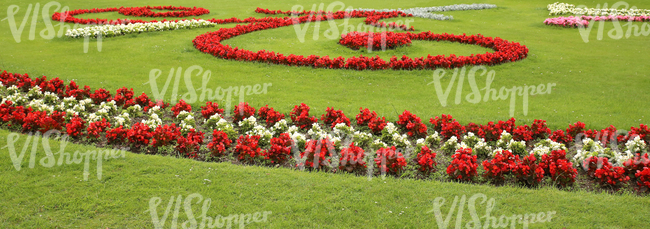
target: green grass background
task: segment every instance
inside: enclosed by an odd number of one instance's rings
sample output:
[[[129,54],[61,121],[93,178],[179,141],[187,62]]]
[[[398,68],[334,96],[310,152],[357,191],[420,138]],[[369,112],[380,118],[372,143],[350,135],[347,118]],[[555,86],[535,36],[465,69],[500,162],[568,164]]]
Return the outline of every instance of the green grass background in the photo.
[[[530,226],[545,228],[639,228],[647,226],[648,197],[571,192],[544,188],[539,190],[511,187],[498,187],[436,182],[355,177],[350,175],[298,172],[286,169],[276,169],[198,162],[189,160],[130,154],[124,159],[105,162],[103,180],[93,179],[93,166],[90,181],[81,181],[82,165],[14,170],[6,148],[2,148],[0,159],[2,175],[0,179],[0,228],[33,228],[130,228],[153,227],[147,211],[149,198],[161,197],[165,205],[171,196],[198,193],[214,201],[208,216],[274,211],[267,223],[249,225],[253,227],[353,227],[408,228],[436,227],[435,217],[429,212],[433,200],[438,196],[452,201],[454,196],[481,193],[497,200],[496,215],[507,215],[557,210],[558,216],[550,222]],[[273,83],[268,94],[247,96],[245,100],[257,108],[267,104],[287,114],[295,104],[306,103],[312,107],[312,114],[322,114],[326,107],[334,107],[353,117],[360,107],[367,107],[394,121],[403,110],[409,110],[426,120],[439,114],[451,114],[462,123],[508,120],[509,101],[491,101],[472,104],[464,100],[459,105],[453,102],[456,89],[454,85],[446,107],[441,106],[432,83],[433,71],[361,71],[316,69],[223,60],[197,51],[190,42],[196,36],[235,24],[201,29],[131,35],[103,40],[101,53],[92,42],[88,53],[84,53],[84,40],[67,38],[43,39],[38,34],[46,27],[40,15],[35,28],[36,39],[29,40],[31,16],[19,43],[14,40],[7,20],[0,21],[0,69],[35,76],[45,75],[112,90],[125,86],[131,87],[138,93],[153,93],[147,83],[151,69],[162,69],[164,79],[171,68],[200,66],[213,72],[209,88]],[[546,26],[541,22],[549,16],[545,6],[553,1],[506,1],[486,0],[480,2],[498,4],[498,9],[445,13],[454,16],[454,21],[436,21],[418,18],[411,24],[420,32],[481,34],[521,43],[530,49],[528,59],[487,68],[496,72],[493,88],[556,83],[552,94],[529,97],[529,113],[524,117],[518,97],[515,116],[520,123],[530,123],[534,119],[546,119],[551,128],[563,128],[577,121],[585,122],[588,128],[604,128],[611,125],[624,129],[647,122],[650,80],[648,76],[649,46],[647,36],[613,39],[606,35],[597,41],[597,27],[592,31],[587,44],[583,41],[578,30]],[[312,39],[316,27],[312,22],[303,44],[299,41],[293,26],[247,34],[223,42],[251,50],[265,49],[287,54],[343,56],[347,57],[367,53],[350,50],[323,36],[328,24],[321,24],[318,40]],[[157,5],[176,5],[205,7],[212,12],[200,18],[265,17],[254,12],[255,7],[288,10],[297,3],[311,9],[313,1],[156,1],[112,1],[92,2],[75,0],[59,2],[70,9]],[[439,54],[468,54],[486,52],[484,48],[443,42],[414,42],[413,46],[374,54],[384,57],[407,55],[414,57]],[[344,1],[353,8],[405,8],[470,3],[465,1],[360,1]],[[9,5],[21,6],[16,18],[20,23],[30,1],[4,1],[0,5],[0,19],[6,18]],[[117,13],[81,15],[85,18],[125,18]],[[67,152],[94,150],[87,146],[68,146]],[[638,8],[650,8],[646,1],[627,1]],[[0,131],[0,146],[4,146],[8,132]],[[463,98],[472,91],[466,81],[462,93]],[[574,1],[596,8],[596,1]],[[348,22],[356,27],[363,20],[352,19]],[[605,23],[605,34],[614,27],[611,23]],[[477,77],[478,87],[484,87],[484,78]],[[179,94],[186,92],[185,85],[180,84]],[[195,87],[199,87],[200,77],[194,77]],[[444,88],[449,81],[447,76],[442,82]],[[212,184],[204,184],[204,179],[210,179]]]

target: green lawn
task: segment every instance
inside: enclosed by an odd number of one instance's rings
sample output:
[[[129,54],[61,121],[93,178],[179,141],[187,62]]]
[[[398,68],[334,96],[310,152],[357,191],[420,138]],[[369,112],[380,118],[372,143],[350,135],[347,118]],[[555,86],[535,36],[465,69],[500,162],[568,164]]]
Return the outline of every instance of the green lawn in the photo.
[[[46,154],[38,149],[35,169],[28,168],[29,153],[24,157],[21,171],[16,171],[6,146],[0,153],[0,228],[153,228],[149,205],[150,198],[159,197],[163,200],[157,210],[160,217],[171,196],[186,196],[197,193],[213,201],[208,216],[243,214],[270,211],[267,222],[253,223],[248,227],[414,228],[437,227],[436,217],[431,211],[435,198],[442,197],[448,201],[441,209],[445,218],[455,196],[482,194],[495,199],[496,205],[491,214],[495,216],[556,211],[550,222],[529,225],[534,228],[646,228],[650,199],[630,194],[599,194],[580,191],[563,191],[547,187],[536,189],[388,178],[384,179],[314,172],[301,172],[283,168],[265,168],[127,153],[125,157],[104,161],[102,180],[96,178],[96,166],[91,162],[89,180],[83,181],[83,165],[39,166],[39,160]],[[34,41],[29,39],[32,18],[28,18],[20,42],[16,42],[7,20],[0,21],[0,69],[18,73],[28,73],[33,77],[45,75],[114,91],[122,86],[132,87],[137,93],[153,94],[149,81],[151,69],[161,69],[165,79],[171,68],[187,68],[197,65],[213,73],[206,87],[211,88],[272,83],[267,94],[247,96],[245,100],[255,107],[269,105],[284,113],[302,102],[312,106],[312,115],[321,115],[328,106],[341,109],[350,117],[356,116],[359,107],[366,107],[394,122],[405,109],[425,119],[442,114],[451,114],[463,124],[509,119],[510,101],[490,101],[473,104],[463,99],[458,105],[454,101],[457,85],[453,85],[445,108],[441,104],[433,83],[433,71],[362,71],[317,69],[224,60],[196,50],[191,42],[196,36],[235,24],[200,29],[149,33],[104,39],[100,52],[92,41],[86,54],[83,39],[62,38],[42,39],[39,33],[47,27],[40,15],[36,21]],[[529,96],[528,113],[524,115],[521,98],[517,97],[515,114],[518,124],[531,123],[535,119],[546,119],[551,129],[565,128],[570,124],[582,120],[588,128],[601,129],[613,124],[621,130],[647,123],[650,79],[647,64],[650,60],[647,36],[613,39],[605,35],[615,26],[606,22],[602,41],[597,39],[597,27],[592,30],[588,43],[584,42],[579,30],[547,26],[542,23],[548,16],[546,5],[555,1],[484,0],[480,3],[498,4],[498,9],[444,13],[455,17],[453,21],[439,21],[417,18],[411,24],[419,32],[482,34],[521,43],[530,49],[528,58],[518,62],[489,67],[497,75],[491,87],[495,88],[555,83],[551,94]],[[466,55],[486,52],[482,47],[442,42],[414,42],[411,46],[380,52],[352,51],[323,36],[329,25],[321,23],[317,41],[313,39],[316,26],[312,23],[307,31],[304,43],[300,42],[293,27],[261,31],[229,39],[223,43],[256,51],[263,49],[289,54],[342,56],[379,55],[384,58],[406,55],[413,57],[442,54]],[[299,3],[309,10],[315,2],[299,1],[202,1],[184,1],[181,5],[207,8],[212,12],[199,18],[265,17],[254,12],[256,7],[287,10]],[[379,1],[358,0],[344,2],[355,8],[403,8],[472,3],[465,1]],[[67,0],[60,3],[73,9],[155,5],[180,5],[179,1],[143,1],[137,4],[122,0],[99,2]],[[19,26],[31,1],[1,1],[0,19],[6,18],[10,4],[21,7],[15,17]],[[118,13],[80,15],[84,18],[126,18]],[[67,145],[66,152],[98,150],[90,146]],[[637,0],[627,2],[639,8],[650,8],[650,3]],[[9,132],[0,130],[0,147],[4,147]],[[461,93],[462,98],[473,92],[466,81]],[[472,218],[466,208],[462,220],[464,226]],[[200,203],[192,202],[193,213],[201,213]],[[602,2],[572,1],[593,7]],[[21,151],[26,136],[22,134],[16,150]],[[479,216],[484,216],[485,204],[477,204]],[[485,77],[477,77],[478,87],[485,87]],[[199,87],[201,76],[193,76],[194,87]],[[182,81],[177,94],[188,92]],[[363,19],[352,19],[348,22],[356,27]],[[450,228],[457,224],[455,214],[448,223]],[[181,209],[179,224],[188,219]],[[441,80],[444,89],[448,86],[450,77]],[[171,100],[172,94],[169,89],[164,99]]]
[[[618,195],[589,193],[580,191],[571,192],[548,188],[533,189],[517,187],[499,187],[443,182],[374,177],[370,179],[347,174],[334,174],[318,172],[302,172],[284,168],[273,168],[202,162],[186,159],[126,153],[125,157],[103,161],[102,180],[97,179],[95,161],[90,161],[88,181],[83,180],[84,163],[47,167],[38,164],[45,153],[37,152],[35,168],[29,169],[29,149],[18,172],[6,152],[0,159],[0,200],[0,224],[2,228],[153,228],[149,205],[150,198],[158,197],[163,200],[157,209],[158,217],[162,217],[171,196],[185,198],[195,192],[213,201],[206,215],[214,217],[270,211],[266,222],[249,224],[253,228],[321,227],[334,228],[360,227],[365,228],[435,228],[437,223],[433,208],[434,199],[441,197],[447,201],[441,208],[443,219],[447,217],[455,197],[483,195],[496,201],[491,215],[497,217],[556,211],[555,216],[548,222],[531,224],[530,228],[643,228],[648,221],[642,213],[650,210],[650,198],[626,194]],[[97,150],[93,147],[69,144],[65,148],[65,152]],[[479,217],[484,217],[487,204],[478,199],[475,210]],[[195,199],[191,206],[196,217],[200,214],[202,205]],[[22,135],[14,145],[20,151],[25,144],[26,135]],[[464,226],[472,218],[466,205],[462,221]],[[59,141],[50,141],[58,162]],[[454,228],[456,221],[457,209],[451,218],[449,228]],[[188,218],[181,209],[178,220],[179,224]],[[5,142],[9,132],[2,130],[0,141]],[[173,212],[173,207],[165,226],[169,229]]]

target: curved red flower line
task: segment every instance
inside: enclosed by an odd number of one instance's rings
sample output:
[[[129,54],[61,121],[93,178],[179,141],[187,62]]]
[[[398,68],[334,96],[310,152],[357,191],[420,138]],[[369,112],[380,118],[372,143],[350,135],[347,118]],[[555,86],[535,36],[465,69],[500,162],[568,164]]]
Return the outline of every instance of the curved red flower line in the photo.
[[[378,20],[397,17],[413,17],[400,11],[383,12],[369,11],[355,11],[319,12],[308,11],[296,12],[256,8],[256,12],[271,15],[282,14],[288,17],[245,18],[213,19],[206,20],[217,24],[238,23],[249,23],[245,25],[238,25],[232,28],[224,28],[198,36],[192,41],[195,47],[201,51],[224,59],[279,64],[291,66],[309,66],[317,68],[368,70],[378,70],[389,69],[400,70],[450,68],[456,68],[468,65],[494,65],[521,60],[527,57],[528,50],[526,46],[499,38],[485,37],[480,34],[470,35],[437,34],[430,32],[413,33],[409,32],[399,34],[396,39],[403,39],[391,42],[398,44],[407,44],[411,40],[446,41],[477,45],[495,50],[495,52],[468,56],[442,55],[413,58],[403,56],[399,59],[394,56],[388,61],[382,59],[378,56],[374,57],[367,57],[362,55],[348,58],[310,55],[306,57],[302,55],[286,54],[263,50],[255,52],[222,44],[222,40],[257,31],[282,27],[309,22],[349,18],[367,18],[363,23],[382,28],[390,28],[414,31],[413,27],[409,28],[401,24],[380,22]],[[103,19],[81,19],[73,17],[80,14],[117,11],[124,14],[153,17],[165,14],[169,17],[182,17],[190,15],[198,15],[210,12],[202,8],[172,7],[146,7],[127,8],[82,9],[60,13],[55,13],[51,19],[82,24],[121,24],[158,22],[154,20],[149,21],[122,19],[111,20]],[[179,11],[160,13],[152,13],[150,9],[184,10]],[[363,36],[358,36],[351,39],[363,39]],[[356,44],[364,41],[356,40]]]

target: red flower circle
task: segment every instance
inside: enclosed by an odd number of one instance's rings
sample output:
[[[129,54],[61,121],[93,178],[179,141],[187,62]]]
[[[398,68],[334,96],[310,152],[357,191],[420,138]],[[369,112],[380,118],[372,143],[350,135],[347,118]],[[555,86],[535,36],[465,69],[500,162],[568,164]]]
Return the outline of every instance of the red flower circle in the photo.
[[[197,7],[192,8],[179,6],[180,7],[170,6],[147,6],[143,7],[123,7],[119,8],[118,13],[129,16],[148,17],[177,17],[198,16],[208,14],[209,10],[203,8]],[[168,12],[154,12],[150,9],[163,10],[172,10]]]

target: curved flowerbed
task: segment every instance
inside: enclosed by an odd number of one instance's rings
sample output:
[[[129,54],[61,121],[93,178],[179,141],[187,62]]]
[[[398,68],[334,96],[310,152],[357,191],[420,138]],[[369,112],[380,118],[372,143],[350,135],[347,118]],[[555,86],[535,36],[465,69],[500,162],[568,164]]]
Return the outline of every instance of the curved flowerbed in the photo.
[[[206,160],[226,161],[230,158],[236,158],[236,163],[294,167],[301,169],[335,172],[349,172],[371,176],[384,174],[430,180],[438,170],[445,173],[449,180],[496,183],[515,182],[530,186],[547,184],[571,187],[580,175],[607,190],[620,188],[630,181],[638,191],[645,192],[650,188],[650,160],[647,153],[650,140],[650,128],[642,124],[625,133],[612,126],[601,130],[586,130],[584,123],[575,123],[567,128],[553,131],[547,127],[544,120],[536,120],[530,125],[516,125],[514,118],[482,125],[471,123],[463,126],[449,115],[434,116],[426,125],[417,115],[405,110],[396,122],[389,122],[368,109],[363,109],[351,120],[342,111],[329,108],[318,118],[312,115],[310,107],[305,104],[296,105],[289,114],[280,113],[267,105],[258,109],[241,102],[229,115],[217,103],[207,102],[198,112],[182,100],[172,107],[162,101],[154,102],[145,93],[135,96],[132,89],[120,88],[114,94],[102,88],[94,90],[87,86],[81,87],[72,81],[66,85],[61,79],[34,78],[4,71],[0,76],[0,127],[23,133],[45,133],[49,131],[58,131],[68,134],[62,140],[105,147],[130,147],[131,152],[170,155]]]
[[[500,38],[485,37],[480,34],[472,35],[435,34],[431,32],[411,33],[391,33],[391,41],[395,36],[399,39],[438,41],[446,41],[477,45],[495,50],[495,52],[468,56],[442,55],[413,58],[404,56],[400,58],[394,57],[389,60],[385,60],[378,57],[368,57],[361,55],[348,58],[310,55],[310,56],[277,53],[272,51],[261,50],[256,52],[244,49],[234,48],[220,43],[224,40],[252,32],[283,27],[308,22],[348,18],[366,18],[365,24],[379,27],[413,31],[415,29],[393,23],[378,22],[379,20],[397,17],[412,17],[412,15],[399,11],[358,11],[316,12],[308,11],[296,12],[256,8],[256,12],[272,15],[281,14],[293,17],[277,17],[237,19],[211,19],[200,22],[172,21],[171,23],[180,24],[185,28],[195,28],[209,26],[213,24],[239,23],[250,23],[245,25],[238,25],[232,28],[225,28],[198,36],[192,42],[197,49],[223,59],[280,64],[291,66],[308,66],[316,68],[367,70],[382,70],[386,69],[403,70],[449,68],[460,67],[470,65],[494,65],[521,60],[527,57],[528,48],[515,42],[511,42]],[[101,24],[100,28],[91,27],[70,31],[66,34],[71,37],[96,36],[100,33],[104,36],[113,36],[134,32],[157,31],[159,27],[167,25],[155,20],[149,21],[121,19],[112,20],[102,19],[78,19],[73,16],[86,13],[117,11],[124,14],[154,17],[164,15],[171,17],[183,17],[189,15],[197,15],[208,13],[206,9],[198,8],[174,7],[164,7],[108,8],[104,9],[76,10],[62,13],[55,13],[51,19],[84,24]],[[149,10],[153,8],[159,9],[184,10],[154,14]],[[368,39],[368,36],[359,36],[349,43],[365,44],[359,39]],[[150,28],[146,25],[154,23],[163,25]],[[376,46],[381,44],[380,38],[373,44]],[[125,25],[137,24],[133,26]]]

